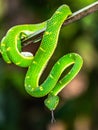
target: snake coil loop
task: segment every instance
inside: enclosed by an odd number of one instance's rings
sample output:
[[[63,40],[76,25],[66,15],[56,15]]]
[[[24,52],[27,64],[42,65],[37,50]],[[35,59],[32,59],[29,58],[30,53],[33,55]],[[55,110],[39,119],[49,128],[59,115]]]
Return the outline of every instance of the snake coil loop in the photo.
[[[56,95],[77,75],[77,74],[81,68],[83,62],[81,56],[75,53],[72,53],[65,55],[58,60],[53,67],[50,73],[44,82],[40,85],[39,84],[39,80],[41,75],[49,60],[53,54],[57,45],[58,38],[60,30],[61,27],[64,21],[65,20],[66,20],[68,16],[72,14],[71,10],[70,9],[67,5],[61,5],[63,6],[59,7],[50,19],[44,22],[39,24],[35,24],[19,25],[13,27],[7,32],[6,36],[2,39],[0,49],[3,58],[7,63],[11,63],[11,62],[21,67],[28,67],[28,70],[26,74],[25,81],[25,88],[28,93],[32,96],[37,97],[42,97],[48,94],[48,98],[45,100],[45,104],[49,109],[50,110],[54,110],[56,107],[59,101],[59,97]],[[40,30],[45,30],[45,32],[43,36],[41,44],[34,57],[30,52],[22,52],[21,45],[21,38],[27,37],[31,34],[36,33],[42,31]],[[67,75],[65,75],[61,80],[60,77],[64,70],[72,64],[73,64],[72,68]]]

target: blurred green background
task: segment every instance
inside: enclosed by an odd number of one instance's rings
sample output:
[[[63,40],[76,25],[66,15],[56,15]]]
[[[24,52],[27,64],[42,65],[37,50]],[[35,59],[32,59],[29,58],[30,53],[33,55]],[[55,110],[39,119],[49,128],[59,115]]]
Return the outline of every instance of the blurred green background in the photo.
[[[57,121],[57,128],[49,125],[51,119],[51,115],[49,111],[45,107],[43,102],[46,97],[38,99],[32,97],[27,94],[24,88],[24,80],[27,69],[20,68],[14,65],[9,65],[4,62],[2,58],[0,58],[0,130],[59,130],[98,130],[98,101],[97,103],[98,97],[98,29],[98,11],[80,20],[65,27],[61,30],[57,47],[55,53],[51,59],[47,68],[44,74],[41,79],[43,81],[47,75],[51,68],[54,63],[62,56],[67,53],[72,52],[76,52],[80,54],[83,58],[84,64],[80,72],[77,76],[60,94],[60,103],[58,107],[55,112],[55,117]],[[0,0],[0,40],[5,35],[8,29],[17,24],[32,23],[38,23],[47,20],[61,4],[68,4],[73,12],[74,12],[96,1],[94,0],[36,0]],[[27,47],[33,51],[37,48]]]

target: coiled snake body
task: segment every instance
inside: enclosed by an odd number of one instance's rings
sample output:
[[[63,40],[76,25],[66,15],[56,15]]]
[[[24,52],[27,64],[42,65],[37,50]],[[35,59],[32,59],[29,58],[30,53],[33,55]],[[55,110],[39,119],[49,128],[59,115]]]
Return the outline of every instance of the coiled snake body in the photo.
[[[45,68],[55,49],[57,45],[58,38],[61,26],[68,16],[72,14],[70,8],[66,5],[61,5],[63,6],[59,7],[50,19],[42,23],[38,24],[18,25],[13,27],[7,32],[6,36],[2,39],[0,49],[2,56],[7,63],[11,63],[12,62],[17,65],[21,67],[28,67],[28,70],[25,79],[25,88],[28,93],[32,96],[37,97],[42,97],[48,94],[48,98],[45,100],[45,104],[50,110],[54,110],[56,107],[59,101],[59,97],[57,95],[76,75],[79,71],[81,67],[83,62],[81,56],[75,53],[72,53],[65,55],[58,60],[53,67],[51,71],[46,79],[43,83],[39,85],[39,80],[42,73]],[[41,31],[41,30],[45,30],[41,43],[41,44],[34,57],[31,53],[27,52],[29,53],[22,52],[21,45],[21,41],[22,37],[27,37],[31,34]],[[67,75],[65,75],[61,80],[60,77],[64,70],[72,64],[73,64],[72,68]]]

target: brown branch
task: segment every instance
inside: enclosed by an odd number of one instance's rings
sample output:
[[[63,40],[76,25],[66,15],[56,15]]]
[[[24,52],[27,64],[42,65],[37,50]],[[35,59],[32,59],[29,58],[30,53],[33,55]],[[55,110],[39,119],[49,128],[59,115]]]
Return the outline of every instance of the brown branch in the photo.
[[[67,25],[77,21],[78,20],[82,19],[84,17],[97,11],[98,9],[98,2],[94,2],[94,3],[83,8],[75,12],[69,17],[68,18],[65,22],[64,22],[62,27],[66,26]],[[34,40],[40,37],[41,40],[42,36],[42,35],[45,30],[42,30],[39,34],[34,36],[35,35],[29,35],[31,36],[26,39],[22,41],[22,45],[25,46],[31,43],[31,42],[34,43]]]

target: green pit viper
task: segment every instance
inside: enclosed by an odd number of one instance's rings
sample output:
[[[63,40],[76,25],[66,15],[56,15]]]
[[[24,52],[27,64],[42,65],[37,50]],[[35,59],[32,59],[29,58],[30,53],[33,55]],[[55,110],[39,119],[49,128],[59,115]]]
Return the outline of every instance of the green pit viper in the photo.
[[[36,97],[42,97],[48,94],[48,96],[44,103],[49,110],[55,110],[59,102],[59,97],[57,96],[60,91],[77,75],[81,68],[83,63],[81,56],[75,53],[70,53],[62,57],[55,63],[46,79],[45,80],[42,84],[39,84],[39,81],[42,74],[47,64],[54,52],[56,48],[58,40],[59,33],[62,25],[65,20],[66,20],[68,16],[72,14],[71,10],[70,10],[69,6],[68,6],[64,4],[57,9],[51,18],[44,22],[37,24],[33,24],[17,25],[8,30],[8,31],[4,38],[1,40],[0,51],[4,60],[8,63],[13,63],[21,67],[28,67],[28,70],[26,74],[25,81],[24,85],[26,90],[31,96]],[[22,38],[30,36],[32,34],[36,35],[40,32],[43,32],[41,31],[45,31],[39,48],[34,56],[29,52],[22,52],[22,47],[21,43]],[[70,66],[73,65],[70,71],[61,80],[60,77],[64,70]]]

